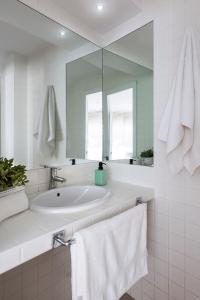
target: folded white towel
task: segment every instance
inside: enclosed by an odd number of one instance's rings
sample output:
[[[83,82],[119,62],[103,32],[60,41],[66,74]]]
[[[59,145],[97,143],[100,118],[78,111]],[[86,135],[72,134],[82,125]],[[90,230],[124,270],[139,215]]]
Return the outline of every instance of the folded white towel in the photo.
[[[73,300],[117,300],[126,292],[142,277],[147,274],[147,261],[146,238],[146,229],[147,225],[146,214],[146,204],[142,204],[110,219],[101,222],[82,230],[74,235],[76,242],[71,247],[72,273],[72,290]]]
[[[47,93],[40,117],[37,127],[36,131],[33,135],[37,138],[38,148],[39,153],[44,156],[51,156],[55,153],[56,147],[56,102],[55,91],[53,86],[49,86],[47,89]]]
[[[200,101],[200,67],[197,52],[198,54],[196,39],[192,29],[188,29],[185,35],[176,77],[174,81],[164,115],[163,115],[159,132],[159,139],[167,143],[167,157],[169,166],[173,173],[177,173],[181,171],[183,167],[186,167],[189,172],[193,174],[195,170],[200,164],[200,125],[199,121],[200,115],[199,109]]]

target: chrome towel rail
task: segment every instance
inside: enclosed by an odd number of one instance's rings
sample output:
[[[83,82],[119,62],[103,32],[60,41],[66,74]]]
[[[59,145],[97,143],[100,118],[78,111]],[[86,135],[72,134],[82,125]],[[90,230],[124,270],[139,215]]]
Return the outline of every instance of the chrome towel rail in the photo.
[[[56,248],[60,246],[70,246],[74,244],[75,243],[75,239],[70,239],[66,241],[65,240],[65,231],[63,230],[58,232],[53,235],[53,242],[52,244],[53,248]],[[137,206],[144,203],[142,197],[137,197],[136,200],[136,206]]]
[[[65,238],[65,231],[63,230],[59,232],[58,232],[53,235],[53,248],[56,248],[62,245],[63,246],[70,246],[75,243],[75,240],[74,239],[70,239],[66,241],[65,242],[64,236]]]

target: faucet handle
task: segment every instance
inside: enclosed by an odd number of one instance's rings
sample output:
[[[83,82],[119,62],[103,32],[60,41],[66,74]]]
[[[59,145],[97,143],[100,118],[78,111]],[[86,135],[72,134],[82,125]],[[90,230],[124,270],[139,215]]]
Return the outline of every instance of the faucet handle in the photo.
[[[50,169],[55,170],[62,170],[62,168],[60,167],[53,166],[51,167],[50,165]]]
[[[61,170],[62,168],[57,166],[53,166],[45,165],[41,164],[40,166],[44,168],[48,168],[54,170]]]

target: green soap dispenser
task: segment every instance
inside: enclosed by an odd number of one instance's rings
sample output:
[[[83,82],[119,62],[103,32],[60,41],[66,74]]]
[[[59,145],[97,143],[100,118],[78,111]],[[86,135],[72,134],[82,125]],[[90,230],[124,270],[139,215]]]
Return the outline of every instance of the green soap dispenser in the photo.
[[[107,184],[107,172],[103,169],[103,165],[107,165],[105,163],[101,162],[99,162],[99,166],[97,170],[95,170],[95,185],[99,186],[103,186]]]

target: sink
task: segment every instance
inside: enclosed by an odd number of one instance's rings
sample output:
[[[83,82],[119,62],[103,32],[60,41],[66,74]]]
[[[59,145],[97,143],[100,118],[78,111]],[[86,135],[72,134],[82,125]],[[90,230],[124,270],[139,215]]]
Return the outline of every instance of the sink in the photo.
[[[92,208],[96,207],[102,204],[109,197],[110,193],[106,188],[91,185],[83,186],[71,186],[60,188],[54,189],[43,193],[32,200],[30,206],[31,210],[36,211],[41,213],[56,214],[70,213],[83,211]]]

